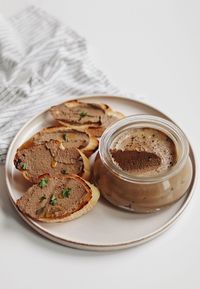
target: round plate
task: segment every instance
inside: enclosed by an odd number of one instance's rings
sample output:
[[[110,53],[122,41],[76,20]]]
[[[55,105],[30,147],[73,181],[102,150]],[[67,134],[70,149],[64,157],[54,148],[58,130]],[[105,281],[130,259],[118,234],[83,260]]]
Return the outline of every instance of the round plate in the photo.
[[[126,248],[143,243],[155,237],[172,225],[185,209],[191,198],[194,187],[194,182],[196,178],[196,166],[193,152],[190,147],[190,155],[193,166],[193,179],[187,194],[179,201],[168,208],[166,208],[159,212],[151,214],[136,214],[118,209],[101,198],[94,209],[87,214],[73,221],[64,223],[49,224],[34,221],[21,213],[16,206],[16,200],[30,187],[30,183],[25,180],[20,172],[16,170],[13,164],[14,156],[18,147],[35,133],[44,127],[53,125],[53,121],[47,110],[32,119],[18,132],[11,145],[8,152],[6,164],[6,179],[11,201],[17,211],[20,215],[34,230],[53,241],[64,245],[81,249],[94,250],[110,250]],[[126,115],[141,114],[150,114],[159,116],[170,119],[165,115],[152,107],[132,99],[112,96],[85,96],[80,99],[87,102],[102,102],[111,106],[114,110],[118,110]]]

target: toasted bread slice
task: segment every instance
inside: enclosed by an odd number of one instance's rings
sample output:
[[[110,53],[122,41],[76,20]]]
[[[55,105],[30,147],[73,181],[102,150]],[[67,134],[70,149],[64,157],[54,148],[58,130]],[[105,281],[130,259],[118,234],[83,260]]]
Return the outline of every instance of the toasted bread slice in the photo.
[[[28,143],[30,142],[36,144],[43,144],[51,140],[57,140],[61,142],[65,148],[76,148],[83,152],[87,157],[91,156],[97,149],[99,143],[96,137],[90,135],[90,133],[81,130],[68,128],[64,126],[65,127],[51,127],[45,128],[40,131],[37,133],[29,140],[21,146],[21,148],[25,147],[30,144]]]
[[[50,110],[51,113],[55,120],[56,120],[63,125],[74,129],[78,127],[80,129],[89,132],[93,136],[100,137],[105,129],[113,123],[125,116],[122,113],[113,111],[108,105],[99,103],[98,104],[94,103],[87,103],[76,100],[72,100],[53,107]]]
[[[85,155],[79,150],[75,148],[64,148],[61,142],[55,140],[51,140],[42,144],[36,144],[32,141],[27,143],[18,149],[14,159],[14,164],[16,168],[22,172],[24,177],[28,180],[33,183],[38,183],[39,179],[45,175],[52,177],[58,176],[56,177],[62,176],[66,174],[77,174],[85,179],[89,179],[90,175],[90,165],[89,161]]]
[[[76,175],[69,175],[61,178],[51,178],[45,179],[45,186],[41,187],[41,182],[32,186],[21,198],[17,200],[16,204],[21,212],[34,220],[48,223],[63,222],[75,219],[86,213],[94,207],[97,202],[99,198],[100,194],[97,188],[93,185]]]

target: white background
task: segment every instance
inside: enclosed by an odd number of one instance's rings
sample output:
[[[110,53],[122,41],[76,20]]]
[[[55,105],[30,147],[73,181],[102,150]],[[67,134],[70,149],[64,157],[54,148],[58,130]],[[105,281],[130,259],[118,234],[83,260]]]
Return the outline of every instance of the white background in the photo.
[[[147,102],[156,106],[175,120],[184,130],[189,137],[198,155],[198,144],[200,137],[200,1],[170,0],[137,0],[98,0],[39,0],[35,1],[21,0],[0,0],[0,9],[2,14],[8,17],[24,8],[29,4],[34,4],[43,8],[76,30],[88,40],[91,55],[96,63],[109,77],[116,85],[125,91],[144,96]],[[148,243],[138,247],[122,251],[106,253],[98,253],[75,250],[55,244],[41,237],[28,228],[20,219],[15,212],[8,199],[4,178],[4,168],[0,167],[0,287],[5,289],[60,288],[89,288],[158,289],[200,289],[200,207],[199,184],[197,187],[193,200],[182,217],[175,226],[158,238]]]

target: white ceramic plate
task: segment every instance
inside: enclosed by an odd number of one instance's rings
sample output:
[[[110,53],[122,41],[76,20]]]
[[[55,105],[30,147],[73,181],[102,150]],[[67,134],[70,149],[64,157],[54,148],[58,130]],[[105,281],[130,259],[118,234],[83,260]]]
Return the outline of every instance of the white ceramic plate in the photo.
[[[190,154],[193,165],[194,173],[192,183],[188,192],[182,199],[172,206],[154,214],[136,214],[118,209],[108,203],[104,200],[100,199],[97,205],[92,211],[78,219],[74,220],[70,222],[54,224],[47,224],[34,221],[20,213],[15,204],[17,199],[25,192],[30,185],[22,176],[20,172],[16,170],[13,164],[14,155],[18,147],[35,133],[44,127],[52,125],[53,120],[47,111],[35,117],[26,124],[18,133],[14,139],[9,149],[6,165],[6,179],[11,201],[17,211],[20,215],[33,229],[51,240],[64,245],[81,249],[94,250],[112,250],[125,248],[137,245],[145,242],[157,236],[175,222],[175,220],[179,217],[186,207],[190,200],[194,189],[194,182],[196,178],[196,165],[192,149],[190,149]],[[90,102],[101,102],[106,103],[116,110],[128,115],[145,113],[160,116],[166,118],[168,117],[155,109],[145,104],[132,99],[110,96],[88,96],[81,99]]]

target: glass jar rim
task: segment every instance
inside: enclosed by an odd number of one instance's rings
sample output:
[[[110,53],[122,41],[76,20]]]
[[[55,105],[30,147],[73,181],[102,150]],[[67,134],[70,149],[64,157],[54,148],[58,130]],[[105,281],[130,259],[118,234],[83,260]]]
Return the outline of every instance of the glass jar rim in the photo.
[[[100,157],[105,166],[120,178],[130,182],[139,183],[154,183],[164,181],[175,175],[184,165],[189,153],[189,145],[186,137],[182,130],[178,126],[172,122],[163,118],[157,116],[145,114],[136,114],[124,118],[116,122],[112,125],[106,129],[101,137],[99,145],[99,151]],[[127,172],[119,168],[112,160],[111,156],[109,152],[109,146],[116,136],[120,134],[124,130],[130,128],[140,128],[144,127],[157,129],[163,132],[173,140],[177,148],[177,143],[181,149],[181,153],[178,160],[174,166],[169,170],[159,174],[155,176],[135,176],[131,175]]]

